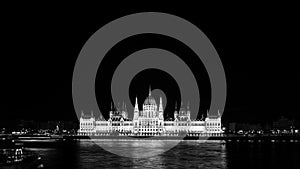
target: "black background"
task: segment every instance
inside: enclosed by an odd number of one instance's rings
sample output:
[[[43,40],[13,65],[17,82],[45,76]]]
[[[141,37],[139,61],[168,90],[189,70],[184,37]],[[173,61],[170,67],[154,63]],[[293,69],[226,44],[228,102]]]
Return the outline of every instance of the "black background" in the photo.
[[[158,4],[152,5],[148,4],[127,8],[121,4],[113,6],[99,5],[83,6],[75,8],[70,6],[48,5],[36,6],[32,5],[22,6],[8,5],[1,13],[1,94],[2,101],[0,102],[1,120],[6,121],[17,119],[50,120],[76,120],[72,99],[72,75],[77,56],[88,38],[103,25],[122,16],[138,12],[153,11],[170,13],[188,20],[199,27],[210,40],[216,49],[222,61],[226,74],[228,90],[227,100],[222,121],[260,122],[271,121],[282,115],[292,119],[299,119],[299,101],[300,91],[298,58],[299,39],[298,12],[295,5],[269,4],[265,5],[259,4],[252,5],[246,4],[239,6],[235,4],[220,5],[219,7],[212,5],[197,4],[184,7],[180,4],[175,6],[169,5],[162,6]],[[209,91],[208,82],[204,82],[200,90]],[[205,110],[208,105],[207,100],[200,111]],[[101,94],[101,87],[96,87],[97,94]],[[110,69],[111,64],[106,64],[103,69]],[[206,76],[200,65],[200,75]],[[136,42],[130,42],[131,45],[143,46]],[[108,104],[106,110],[110,107],[109,100],[104,100]],[[133,99],[134,93],[139,91],[130,91]],[[145,91],[140,91],[142,98]],[[163,44],[168,46],[168,42]],[[120,58],[123,53],[119,53]],[[182,55],[186,54],[181,51]]]

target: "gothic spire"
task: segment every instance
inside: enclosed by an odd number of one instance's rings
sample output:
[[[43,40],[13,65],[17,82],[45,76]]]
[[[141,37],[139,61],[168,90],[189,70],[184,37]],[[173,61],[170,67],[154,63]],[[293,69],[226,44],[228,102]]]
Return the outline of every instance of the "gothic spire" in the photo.
[[[136,112],[140,111],[138,109],[138,101],[136,96],[135,102],[135,106],[134,111]]]
[[[159,107],[159,111],[163,111],[162,98],[160,95],[160,102]]]
[[[162,97],[160,95],[160,104],[162,104]]]
[[[149,85],[149,96],[151,96],[151,85]]]
[[[117,111],[120,111],[120,103],[118,101],[117,106]]]

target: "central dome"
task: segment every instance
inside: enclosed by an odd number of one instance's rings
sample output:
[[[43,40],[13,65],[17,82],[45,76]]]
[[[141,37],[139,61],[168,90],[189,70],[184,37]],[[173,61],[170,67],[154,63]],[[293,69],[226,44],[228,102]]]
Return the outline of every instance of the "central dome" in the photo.
[[[145,99],[144,104],[145,105],[156,105],[156,101],[155,101],[154,97],[151,96],[151,87],[149,87],[149,94],[147,98]]]
[[[154,97],[152,97],[151,95],[147,97],[144,102],[144,105],[150,105],[148,104],[155,105],[156,105],[156,101],[155,101]]]

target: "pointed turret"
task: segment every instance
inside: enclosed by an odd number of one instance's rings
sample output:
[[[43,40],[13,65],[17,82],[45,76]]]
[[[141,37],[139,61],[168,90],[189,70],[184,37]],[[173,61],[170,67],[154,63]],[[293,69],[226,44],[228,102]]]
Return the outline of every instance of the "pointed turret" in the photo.
[[[202,116],[200,120],[201,121],[205,120],[204,119],[204,115],[202,113]]]
[[[174,119],[177,119],[178,115],[177,108],[177,102],[175,100],[175,108],[174,115]]]
[[[91,117],[94,117],[93,111],[91,111]]]
[[[84,114],[82,109],[81,113],[81,117],[84,117]]]
[[[160,99],[159,110],[160,112],[163,111],[162,98],[161,96]]]
[[[122,105],[122,111],[126,110],[125,109],[125,105],[123,100]]]
[[[151,85],[149,85],[149,96],[151,96]]]
[[[123,100],[122,109],[122,117],[125,119],[129,118],[128,117],[128,115],[126,107],[126,104]]]
[[[138,119],[139,115],[138,102],[137,98],[136,96],[135,102],[134,115],[133,119],[135,120]]]
[[[187,115],[189,121],[190,119],[190,112],[189,101],[187,104]]]
[[[110,120],[113,116],[113,111],[110,111],[109,114],[109,118]]]
[[[111,110],[109,112],[109,119],[111,119],[113,115],[114,107],[113,100],[111,103]]]
[[[119,113],[120,109],[120,103],[118,101],[117,106],[117,110]]]
[[[134,112],[139,112],[138,105],[138,101],[136,96],[135,107]]]

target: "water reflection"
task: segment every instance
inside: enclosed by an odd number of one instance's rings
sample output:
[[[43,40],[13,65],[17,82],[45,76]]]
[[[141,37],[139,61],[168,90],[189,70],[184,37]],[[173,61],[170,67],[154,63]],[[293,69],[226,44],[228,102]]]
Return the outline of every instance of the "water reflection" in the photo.
[[[32,149],[32,151],[36,151],[43,157],[44,163],[46,168],[51,168],[55,169],[60,168],[85,169],[94,168],[153,168],[157,169],[164,168],[300,168],[300,151],[299,153],[300,146],[299,142],[274,142],[230,142],[224,143],[217,141],[183,141],[169,150],[159,155],[145,158],[131,158],[119,156],[106,151],[90,140],[84,140],[84,141],[69,143],[59,147],[48,149]],[[144,143],[141,141],[123,141],[123,143],[117,142],[112,142],[107,140],[107,143],[103,142],[108,146],[115,146],[122,149],[134,148],[131,153],[136,153],[141,156],[145,153],[150,153],[141,151],[143,146],[148,146],[156,152],[163,150],[165,146],[172,143],[172,141],[154,142]]]
[[[226,147],[219,141],[185,141],[180,143],[180,144],[169,151],[163,154],[162,155],[164,160],[168,167],[169,166],[175,168],[225,168],[226,166]]]
[[[71,168],[78,169],[101,168],[154,168],[158,169],[163,168],[226,168],[226,146],[220,142],[204,141],[183,141],[176,145],[176,146],[161,154],[145,158],[131,158],[119,156],[106,151],[90,140],[83,140],[76,143],[70,143],[63,146],[49,149],[31,149],[32,151],[36,151],[43,156],[44,163],[47,168]],[[116,151],[119,147],[120,151],[126,149],[132,148],[131,155],[137,154],[140,157],[145,154],[149,154],[156,152],[164,151],[166,148],[171,147],[174,142],[165,140],[161,141],[155,140],[147,142],[139,141],[129,141],[115,142],[107,140],[101,142],[107,146],[115,146]],[[145,146],[151,152],[143,152]]]
[[[170,141],[165,140],[141,141],[127,141],[123,140],[122,142],[118,141],[109,141],[108,140],[106,144],[102,139],[101,142],[107,146],[114,146],[115,150],[119,149],[119,151],[129,152],[132,153],[130,156],[148,156],[145,158],[132,158],[122,157],[106,152],[104,156],[103,151],[96,152],[95,147],[93,148],[95,151],[90,152],[88,147],[94,145],[90,142],[81,142],[80,144],[82,148],[87,148],[86,151],[81,151],[80,155],[82,167],[90,166],[92,163],[94,168],[97,162],[97,161],[89,159],[92,158],[97,159],[96,156],[102,159],[102,164],[104,160],[106,165],[100,165],[100,160],[97,166],[103,168],[164,168],[226,168],[226,146],[219,141],[183,141],[174,147],[171,143],[176,143],[169,140]],[[168,147],[173,147],[173,148],[159,155],[148,157],[149,154],[153,153],[162,152]],[[148,152],[143,150],[151,150]]]
[[[139,158],[145,158],[155,156],[163,153],[167,151],[178,144],[178,140],[113,140],[101,139],[103,140],[97,139],[93,139],[92,141],[96,144],[100,146],[102,148],[117,155],[124,156],[122,157]]]

